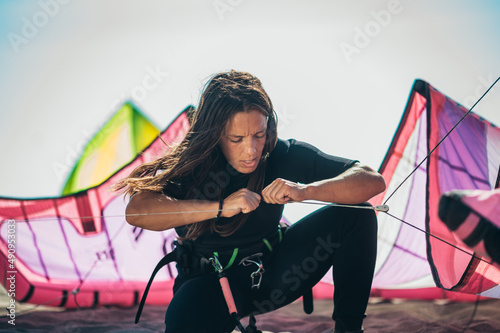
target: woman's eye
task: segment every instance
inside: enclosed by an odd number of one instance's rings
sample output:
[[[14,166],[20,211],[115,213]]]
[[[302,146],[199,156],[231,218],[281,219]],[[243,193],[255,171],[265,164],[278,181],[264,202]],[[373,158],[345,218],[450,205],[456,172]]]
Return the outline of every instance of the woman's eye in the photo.
[[[229,140],[233,143],[238,143],[242,141],[243,140],[240,139],[236,140]]]

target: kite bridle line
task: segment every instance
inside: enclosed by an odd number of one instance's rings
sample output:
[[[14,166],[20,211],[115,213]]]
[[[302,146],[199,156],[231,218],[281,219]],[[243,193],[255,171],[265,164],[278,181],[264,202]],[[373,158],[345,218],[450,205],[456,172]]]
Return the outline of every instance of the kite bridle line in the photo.
[[[387,202],[395,193],[418,169],[430,156],[438,147],[451,133],[467,116],[471,113],[474,108],[486,95],[500,79],[499,76],[493,83],[485,92],[463,116],[446,134],[436,145],[427,155],[413,170],[396,188],[388,197],[384,202],[385,205]]]
[[[458,250],[486,263],[490,265],[493,263],[487,261],[483,258],[477,257],[476,255],[456,246],[441,238],[408,222],[393,215],[388,212],[389,208],[387,205],[368,206],[348,205],[339,204],[331,203],[325,203],[309,202],[305,201],[303,202],[299,202],[297,203],[312,204],[327,206],[335,206],[349,208],[368,209],[381,212],[386,214],[399,221],[436,239],[441,241]]]
[[[336,206],[348,208],[363,209],[370,209],[376,211],[382,212],[403,223],[420,231],[473,257],[482,261],[491,265],[491,263],[477,256],[473,253],[468,252],[427,231],[420,228],[389,213],[388,212],[389,208],[386,204],[401,187],[418,169],[430,156],[438,147],[464,119],[471,113],[474,108],[490,91],[493,87],[500,79],[499,76],[484,93],[464,115],[446,134],[424,158],[410,173],[394,190],[381,205],[374,206],[348,205],[332,203],[328,203],[310,202],[306,201],[297,203],[322,205],[325,206]],[[110,216],[105,216],[101,215],[97,216],[78,217],[72,218],[66,217],[66,219],[111,218],[137,216],[160,215],[196,213],[209,212],[218,212],[240,210],[238,209],[220,209],[216,210],[205,210],[191,211],[169,212],[147,213],[125,214]],[[76,301],[76,296],[79,292],[83,284],[100,259],[96,259],[87,273],[76,288],[72,290],[71,294],[75,296],[75,302],[80,309],[80,307]],[[112,247],[113,239],[121,232],[121,227],[114,236],[110,239],[108,249]],[[18,315],[27,313],[32,311],[43,304],[39,304],[31,309],[18,313]],[[465,331],[472,321],[476,310],[474,308],[474,312],[468,324],[464,330]],[[69,296],[65,295],[47,302],[45,304]],[[53,220],[57,218],[40,218],[36,221],[45,220]],[[29,222],[26,220],[15,220],[21,222]],[[61,216],[56,219],[61,219]],[[476,306],[477,309],[477,301]]]
[[[422,160],[410,173],[394,190],[387,198],[383,203],[384,206],[391,198],[401,187],[420,167],[430,156],[438,147],[465,118],[471,113],[474,108],[490,91],[494,86],[500,79],[500,77],[498,77],[483,94],[473,105],[461,118],[443,137],[434,147]],[[475,258],[487,263],[491,266],[491,262],[489,262],[456,246],[433,234],[427,231],[417,227],[385,211],[385,213],[393,218],[410,226],[453,247]]]

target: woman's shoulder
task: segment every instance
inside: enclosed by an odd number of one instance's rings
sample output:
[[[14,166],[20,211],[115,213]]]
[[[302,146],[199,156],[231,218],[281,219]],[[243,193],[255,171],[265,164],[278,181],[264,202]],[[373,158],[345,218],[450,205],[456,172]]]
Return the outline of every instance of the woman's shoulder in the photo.
[[[291,152],[296,152],[304,150],[317,151],[316,147],[306,142],[300,141],[292,138],[288,139],[280,139],[279,137],[277,143],[272,153],[272,154],[279,155],[287,154]]]

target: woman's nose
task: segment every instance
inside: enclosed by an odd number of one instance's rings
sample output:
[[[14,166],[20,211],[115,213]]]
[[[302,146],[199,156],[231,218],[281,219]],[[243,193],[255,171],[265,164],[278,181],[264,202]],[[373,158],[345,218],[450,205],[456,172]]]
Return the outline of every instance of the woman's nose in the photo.
[[[255,140],[249,140],[251,141],[247,144],[246,149],[247,153],[252,154],[256,152],[257,142],[256,144]]]

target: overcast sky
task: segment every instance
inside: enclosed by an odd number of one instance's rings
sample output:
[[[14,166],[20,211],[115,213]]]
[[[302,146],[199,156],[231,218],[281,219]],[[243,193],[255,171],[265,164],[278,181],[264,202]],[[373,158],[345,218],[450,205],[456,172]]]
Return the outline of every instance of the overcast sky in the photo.
[[[294,138],[310,142],[328,153],[356,159],[375,168],[379,167],[398,125],[414,80],[419,77],[468,108],[500,74],[500,1],[441,1],[373,1],[219,0],[215,1],[49,0],[31,1],[1,0],[0,8],[0,196],[31,197],[58,196],[68,174],[53,166],[64,164],[69,172],[83,146],[110,117],[124,100],[133,99],[139,107],[159,128],[164,129],[183,108],[190,104],[197,104],[202,84],[215,72],[233,69],[249,71],[260,78],[271,97],[280,118],[279,135],[283,138]],[[500,84],[477,106],[476,113],[500,125]]]

